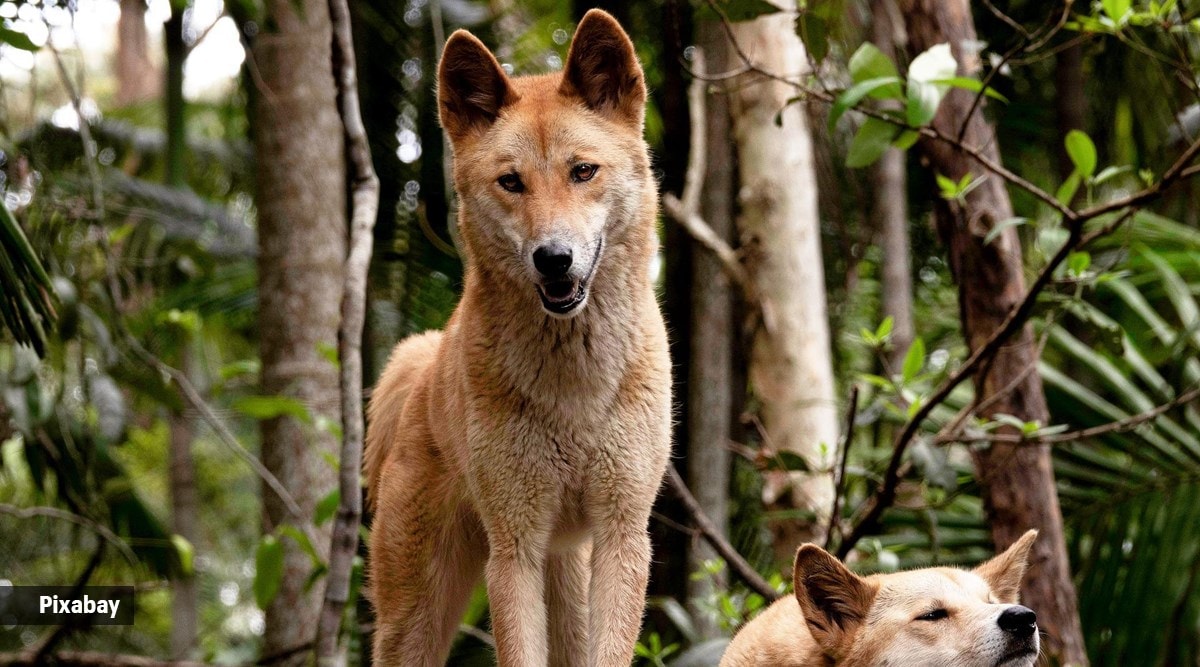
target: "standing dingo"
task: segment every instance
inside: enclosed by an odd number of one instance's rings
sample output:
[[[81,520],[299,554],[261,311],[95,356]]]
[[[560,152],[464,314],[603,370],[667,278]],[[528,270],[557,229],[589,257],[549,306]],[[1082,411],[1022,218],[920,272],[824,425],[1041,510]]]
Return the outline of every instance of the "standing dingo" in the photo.
[[[657,193],[642,132],[646,90],[632,42],[611,15],[593,9],[580,22],[563,72],[510,79],[481,41],[461,29],[449,38],[438,70],[440,120],[452,143],[466,273],[464,293],[445,330],[411,337],[397,345],[369,403],[365,471],[375,518],[370,542],[369,577],[376,614],[375,659],[382,665],[425,667],[444,664],[471,589],[485,575],[500,666],[628,667],[641,623],[650,556],[647,520],[669,456],[671,379],[665,329],[651,284],[650,263],[656,252]]]

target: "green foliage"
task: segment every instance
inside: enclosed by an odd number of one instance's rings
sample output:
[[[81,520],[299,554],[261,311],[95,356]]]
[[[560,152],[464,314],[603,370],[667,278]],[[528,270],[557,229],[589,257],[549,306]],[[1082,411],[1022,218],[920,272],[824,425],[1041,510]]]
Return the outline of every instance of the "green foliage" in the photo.
[[[284,553],[282,544],[274,535],[268,534],[263,536],[256,551],[255,562],[255,576],[253,586],[255,601],[258,607],[265,610],[273,601],[280,589],[284,573]]]
[[[50,279],[21,227],[6,204],[0,202],[0,289],[0,319],[19,342],[33,347],[39,355],[45,354],[47,339],[47,329],[55,322],[57,297]]]
[[[957,63],[951,54],[948,44],[939,44],[918,55],[909,66],[907,79],[901,77],[890,59],[875,46],[868,42],[862,44],[850,58],[847,67],[853,84],[836,97],[830,111],[828,126],[831,133],[847,110],[858,108],[866,99],[893,100],[905,103],[903,114],[887,108],[878,112],[887,119],[874,116],[867,117],[856,134],[847,153],[846,166],[852,168],[860,168],[875,163],[890,145],[905,150],[913,145],[920,136],[916,129],[932,121],[942,100],[950,88],[961,88],[1005,102],[1007,98],[973,78],[956,76]]]
[[[1057,448],[1055,462],[1065,520],[1071,533],[1072,561],[1079,574],[1080,608],[1089,650],[1097,664],[1183,664],[1197,656],[1196,624],[1200,610],[1200,590],[1195,585],[1195,565],[1200,546],[1195,527],[1200,524],[1200,416],[1193,401],[1135,428],[1116,430]],[[1116,345],[1087,343],[1088,328],[1051,326],[1047,362],[1041,369],[1054,414],[1078,429],[1131,418],[1167,402],[1200,383],[1200,348],[1194,338],[1200,311],[1184,276],[1195,280],[1200,270],[1194,262],[1171,263],[1144,247],[1133,254],[1147,261],[1148,271],[1129,277],[1116,277],[1098,284],[1095,296],[1072,313],[1073,320],[1116,335]]]

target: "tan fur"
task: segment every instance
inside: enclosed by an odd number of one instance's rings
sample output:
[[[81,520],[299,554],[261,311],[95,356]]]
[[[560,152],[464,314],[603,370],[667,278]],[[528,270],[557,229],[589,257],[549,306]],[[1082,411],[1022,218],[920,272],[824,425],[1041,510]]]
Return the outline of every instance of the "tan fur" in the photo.
[[[380,664],[418,667],[443,664],[471,589],[485,575],[500,666],[628,666],[641,623],[650,557],[647,520],[669,456],[670,370],[665,331],[648,270],[656,249],[657,194],[641,129],[646,87],[629,39],[610,15],[593,10],[580,22],[564,74],[508,78],[488,50],[470,34],[459,30],[448,40],[438,74],[441,121],[452,141],[466,269],[464,293],[444,331],[407,339],[397,346],[370,401],[365,472],[375,512],[367,566],[376,613],[375,660]],[[575,249],[574,287],[582,305],[567,314],[550,312],[530,253],[550,239]],[[572,169],[584,162],[600,166],[589,181],[574,180]],[[498,178],[518,173],[525,190],[508,192]]]
[[[798,550],[794,570],[795,594],[780,599],[746,626],[734,637],[721,662],[721,667],[882,667],[886,666],[967,667],[1032,667],[1039,651],[1036,631],[1031,638],[1017,638],[1004,632],[997,623],[1002,612],[1016,608],[1018,587],[1025,570],[1027,555],[1038,532],[1030,531],[1003,553],[972,571],[949,568],[932,568],[860,578],[816,545],[804,545]],[[939,620],[921,620],[917,618],[934,609],[944,609],[948,616]]]

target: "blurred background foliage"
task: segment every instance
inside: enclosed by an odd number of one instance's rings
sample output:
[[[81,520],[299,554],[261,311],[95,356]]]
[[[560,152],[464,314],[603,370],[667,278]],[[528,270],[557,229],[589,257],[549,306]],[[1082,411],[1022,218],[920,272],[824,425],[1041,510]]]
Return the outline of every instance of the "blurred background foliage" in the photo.
[[[291,408],[257,395],[254,163],[245,116],[255,71],[241,51],[263,27],[255,0],[33,0],[0,2],[0,159],[4,204],[0,225],[3,328],[0,348],[0,577],[15,583],[136,583],[138,624],[68,633],[61,647],[157,656],[171,655],[171,580],[194,577],[199,611],[193,658],[230,664],[254,661],[263,621],[256,599],[256,554],[260,554],[259,483],[147,356],[181,367],[241,444],[256,452],[259,419]],[[444,323],[454,305],[464,269],[454,247],[454,209],[432,81],[444,35],[461,26],[476,32],[518,74],[561,69],[575,21],[594,3],[539,0],[357,0],[352,6],[364,119],[382,186],[364,351],[369,386],[397,339]],[[1055,467],[1085,635],[1094,664],[1195,664],[1200,657],[1200,414],[1193,399],[1123,430],[1055,445]],[[1189,183],[1095,250],[1038,302],[1036,331],[1053,422],[1073,431],[1133,417],[1200,387],[1200,215]],[[915,319],[924,349],[917,371],[899,381],[883,362],[892,351],[880,308],[883,253],[870,217],[870,174],[842,167],[857,121],[824,132],[827,107],[813,104],[826,285],[839,397],[861,387],[843,506],[848,515],[877,487],[908,397],[927,390],[965,355],[955,287],[932,225],[931,174],[911,159],[907,168]],[[1131,165],[1093,194],[1126,192],[1137,185],[1138,169],[1167,162],[1200,127],[1200,104],[1162,65],[1159,54],[1195,50],[1195,39],[1150,25],[1117,36],[1077,38],[1087,26],[1082,24],[1050,47],[1078,48],[1083,97],[1065,101],[1057,82],[1064,60],[1039,53],[1007,63],[991,85],[1011,102],[988,106],[1007,166],[1052,192],[1063,175],[1061,114],[1078,113],[1102,164]],[[939,443],[933,428],[917,444],[898,505],[885,516],[883,532],[860,543],[853,564],[863,571],[980,562],[992,548],[966,443]],[[646,129],[663,189],[678,192],[686,162],[685,69],[697,17],[684,0],[605,3],[633,35],[652,91]],[[689,574],[683,554],[694,537],[678,530],[679,510],[666,498],[655,517],[657,553],[646,632],[638,652],[643,664],[667,664],[704,643],[684,605],[687,577],[722,577],[722,563]],[[738,458],[731,479],[730,540],[760,570],[781,581],[770,525],[803,519],[799,512],[763,510],[759,469]],[[871,8],[862,0],[832,2],[821,76],[842,86],[849,56],[868,35]],[[668,222],[660,288],[676,341],[686,333],[688,243]],[[171,438],[187,437],[194,466],[196,532],[186,540],[171,530]],[[118,66],[118,15],[137,10],[149,47],[140,83],[123,80]],[[490,664],[486,596],[472,601],[452,664]],[[186,111],[172,118],[164,108],[168,26],[182,20]],[[735,582],[703,605],[728,633],[764,605],[762,599]],[[977,6],[980,54],[991,64],[1014,38],[1010,24]],[[1021,228],[1031,273],[1063,233],[1048,219]],[[0,627],[0,652],[28,648],[45,639],[40,629]],[[1005,11],[1022,25],[1045,20],[1047,3],[1016,0]],[[933,416],[945,425],[972,398],[964,388]],[[1196,12],[1180,3],[1172,15],[1193,38]],[[354,647],[370,632],[369,610],[360,602]],[[746,446],[761,445],[748,421],[733,435]],[[1035,201],[1014,189],[1014,209],[1036,212]],[[1102,16],[1101,3],[1076,3],[1080,16]],[[84,524],[35,509],[66,509]],[[1050,423],[1018,426],[1053,436]],[[988,424],[978,424],[973,437],[988,438]]]

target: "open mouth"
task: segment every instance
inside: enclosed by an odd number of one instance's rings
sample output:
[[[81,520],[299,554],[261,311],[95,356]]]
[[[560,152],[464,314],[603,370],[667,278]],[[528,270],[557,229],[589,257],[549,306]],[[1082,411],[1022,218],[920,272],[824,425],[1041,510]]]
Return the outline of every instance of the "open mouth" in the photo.
[[[588,275],[581,279],[566,278],[542,283],[537,288],[543,307],[549,312],[556,315],[568,315],[577,309],[586,301],[588,285],[599,263],[600,256],[604,246],[604,242],[602,238],[596,247]]]
[[[548,282],[539,286],[538,290],[543,306],[549,311],[556,314],[567,314],[574,310],[585,300],[587,293],[586,285],[581,281],[567,279]]]

